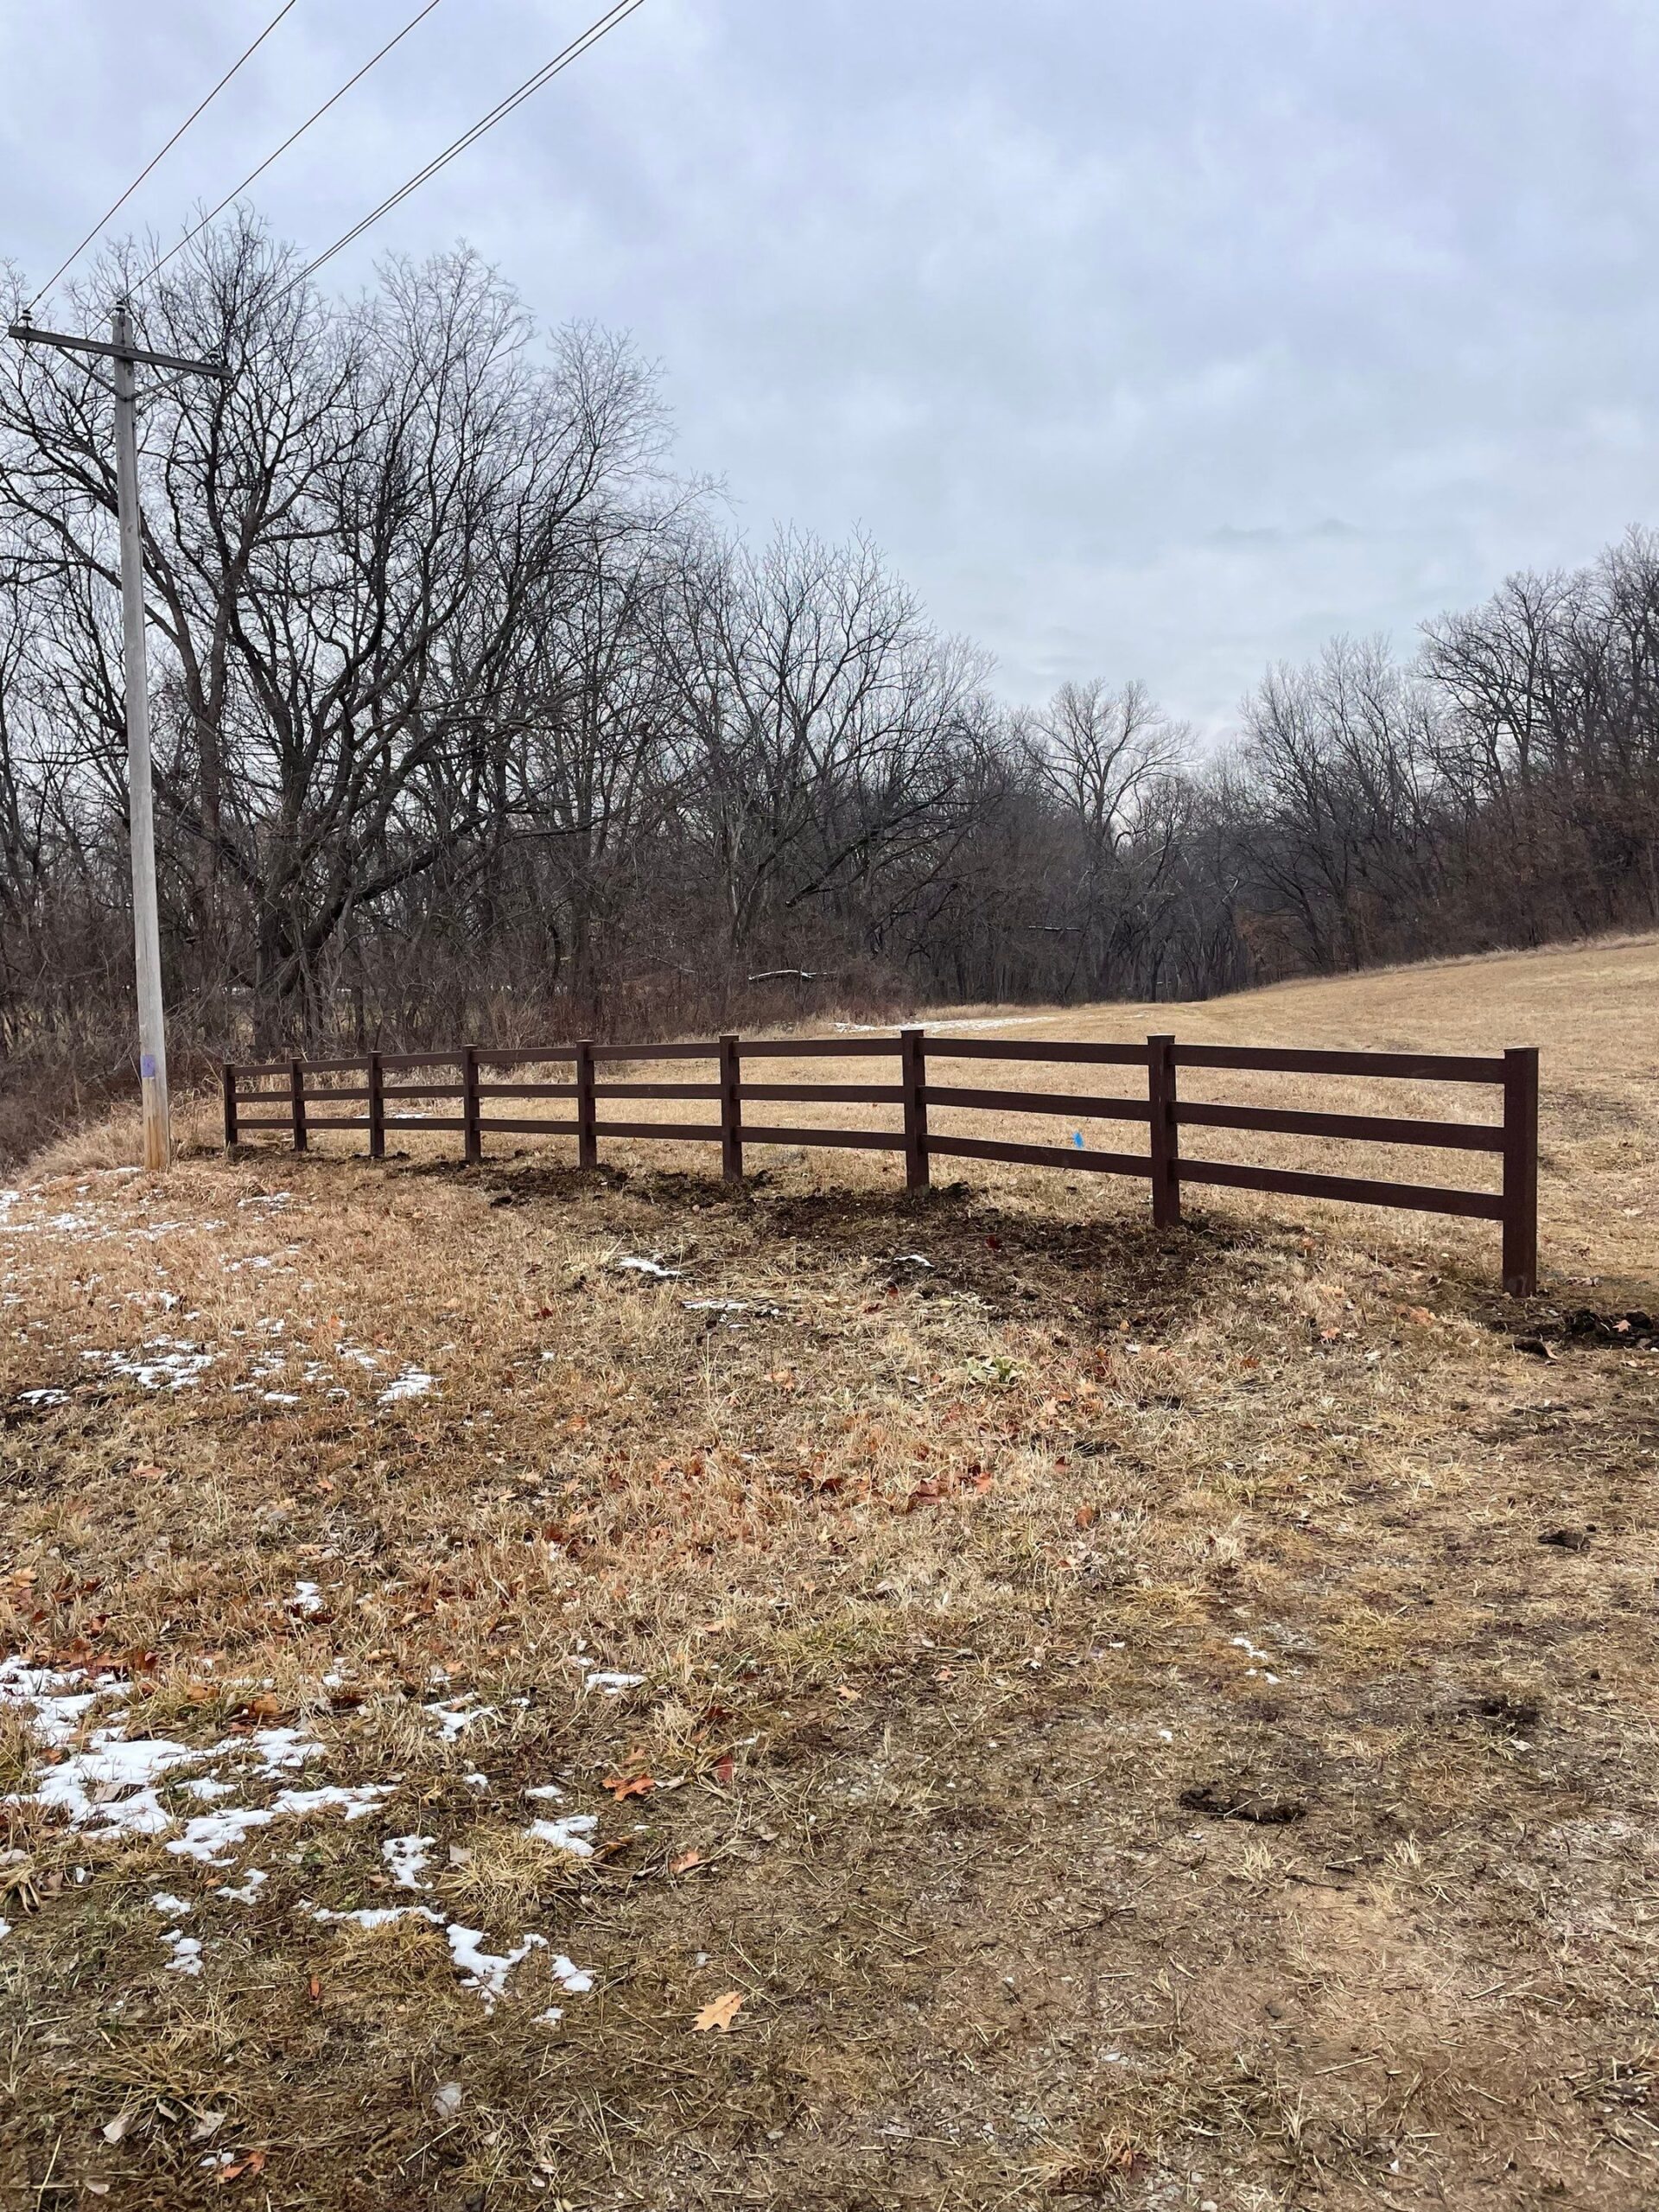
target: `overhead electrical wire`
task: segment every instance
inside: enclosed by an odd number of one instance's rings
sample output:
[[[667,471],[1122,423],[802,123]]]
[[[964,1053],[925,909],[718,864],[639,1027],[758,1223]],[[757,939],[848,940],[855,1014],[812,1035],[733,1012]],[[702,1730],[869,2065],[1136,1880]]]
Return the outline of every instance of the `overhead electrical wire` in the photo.
[[[399,30],[281,143],[145,272],[139,283],[148,283],[292,146],[440,4],[440,0],[425,0],[425,3]]]
[[[404,200],[611,31],[644,3],[644,0],[619,0],[612,8],[545,65],[313,260],[295,280],[296,284],[308,278],[383,216]]]
[[[28,313],[52,289],[85,249],[102,230],[263,43],[295,5],[296,0],[286,0],[276,14],[187,118],[154,157],[99,219],[29,302]]]

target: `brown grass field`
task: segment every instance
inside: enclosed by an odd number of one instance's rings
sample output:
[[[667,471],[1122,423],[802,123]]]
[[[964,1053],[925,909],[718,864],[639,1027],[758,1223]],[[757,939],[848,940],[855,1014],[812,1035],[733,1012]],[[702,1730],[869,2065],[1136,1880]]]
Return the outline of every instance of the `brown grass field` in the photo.
[[[1493,1226],[1195,1192],[1181,1230],[1154,1237],[1142,1184],[983,1166],[912,1202],[889,1156],[755,1150],[741,1191],[721,1186],[715,1152],[620,1144],[585,1179],[562,1142],[503,1141],[471,1172],[435,1137],[374,1168],[351,1138],[221,1157],[205,1102],[166,1183],[137,1175],[128,1122],[56,1147],[1,1210],[0,1789],[10,1829],[0,1869],[0,2202],[22,2206],[497,2207],[877,2212],[879,2208],[1648,2207],[1659,2201],[1659,1824],[1656,1625],[1659,1260],[1659,940],[1649,938],[1307,983],[1193,1007],[1020,1013],[1008,1033],[1543,1052],[1542,1293],[1523,1307],[1499,1294]],[[1492,1165],[1255,1141],[1254,1157],[1457,1182]],[[1486,1097],[1325,1084],[1318,1101],[1484,1116]],[[1230,1077],[1230,1097],[1301,1103],[1313,1086]]]

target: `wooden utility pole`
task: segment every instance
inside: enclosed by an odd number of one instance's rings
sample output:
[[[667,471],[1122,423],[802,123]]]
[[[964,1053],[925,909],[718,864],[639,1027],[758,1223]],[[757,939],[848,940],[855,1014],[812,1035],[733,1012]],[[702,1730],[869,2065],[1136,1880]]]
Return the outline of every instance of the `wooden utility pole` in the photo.
[[[88,371],[114,395],[117,490],[122,600],[130,829],[145,1168],[163,1173],[171,1163],[164,1014],[160,957],[144,623],[142,527],[137,470],[136,372],[137,365],[226,378],[230,372],[221,364],[181,359],[134,346],[129,302],[121,298],[112,310],[111,340],[95,340],[38,329],[26,319],[10,327],[12,338],[79,354],[108,357],[112,362],[112,382]]]

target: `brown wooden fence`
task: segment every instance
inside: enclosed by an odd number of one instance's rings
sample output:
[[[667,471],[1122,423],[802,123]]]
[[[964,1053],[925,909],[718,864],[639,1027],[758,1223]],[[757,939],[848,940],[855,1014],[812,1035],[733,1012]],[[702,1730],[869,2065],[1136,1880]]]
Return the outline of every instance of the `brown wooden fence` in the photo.
[[[741,1178],[745,1146],[766,1143],[902,1152],[911,1190],[927,1187],[932,1158],[972,1158],[1147,1179],[1155,1225],[1179,1222],[1183,1186],[1209,1185],[1497,1221],[1503,1225],[1503,1284],[1514,1295],[1536,1289],[1537,1050],[1512,1048],[1500,1058],[1188,1045],[1159,1035],[1140,1045],[1052,1040],[965,1039],[906,1028],[894,1036],[747,1041],[732,1034],[699,1043],[483,1048],[223,1066],[225,1145],[236,1146],[245,1130],[284,1130],[302,1152],[312,1131],[365,1130],[371,1158],[384,1158],[387,1131],[460,1132],[468,1163],[480,1161],[486,1136],[575,1136],[579,1166],[595,1167],[601,1138],[719,1144],[726,1178]],[[1181,1099],[1177,1077],[1181,1069],[1241,1071],[1485,1086],[1502,1092],[1501,1122],[1468,1122],[1205,1103]],[[1182,1150],[1182,1131],[1211,1128],[1498,1154],[1503,1187],[1493,1192],[1194,1159]],[[1149,1131],[1147,1154],[931,1133],[932,1108],[1142,1123]],[[993,1088],[930,1079],[928,1064],[943,1060],[1019,1062],[1145,1069],[1144,1098]],[[745,1072],[758,1062],[819,1058],[897,1060],[898,1081],[866,1084],[768,1082]],[[899,1129],[762,1126],[746,1117],[747,1107],[829,1103],[901,1109]],[[707,1102],[718,1109],[718,1120],[677,1122],[615,1117],[611,1103],[643,1099]],[[601,1070],[676,1060],[712,1063],[712,1081],[632,1081]],[[569,1119],[516,1118],[485,1109],[524,1099],[569,1102]],[[490,1080],[492,1072],[551,1065],[570,1069],[567,1081]],[[413,1101],[457,1103],[450,1115],[400,1110]],[[428,1079],[432,1071],[454,1071],[452,1080]]]

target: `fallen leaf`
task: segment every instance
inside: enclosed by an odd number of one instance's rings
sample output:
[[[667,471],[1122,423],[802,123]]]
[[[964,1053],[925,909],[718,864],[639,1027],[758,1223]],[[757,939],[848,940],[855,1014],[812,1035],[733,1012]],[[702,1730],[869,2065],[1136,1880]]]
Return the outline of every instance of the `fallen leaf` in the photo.
[[[165,1471],[156,1463],[142,1463],[134,1466],[130,1471],[136,1479],[149,1481],[162,1479]]]
[[[698,1850],[692,1848],[681,1853],[671,1860],[669,1871],[672,1875],[679,1875],[703,1863],[702,1856]]]
[[[310,2001],[320,2005],[321,1994],[320,1978],[314,1973],[309,1976],[308,1987]]]
[[[729,1785],[733,1779],[734,1770],[734,1759],[732,1755],[727,1754],[715,1762],[714,1771],[716,1781],[722,1786]]]
[[[655,1779],[648,1775],[639,1775],[630,1778],[614,1776],[605,1780],[602,1786],[613,1794],[619,1804],[629,1797],[642,1796],[656,1787]]]
[[[693,2022],[693,2031],[706,2032],[714,2030],[729,2033],[735,2016],[745,2000],[740,1993],[733,1990],[713,2000],[696,2014]]]
[[[137,2117],[136,2112],[124,2111],[104,2126],[101,2132],[105,2140],[112,2145],[120,2143],[133,2126]]]
[[[219,2185],[229,2183],[245,2174],[257,2175],[263,2171],[266,2163],[266,2152],[257,2151],[250,2154],[246,2159],[221,2169],[216,2173],[215,2179]]]
[[[844,1684],[837,1687],[836,1695],[844,1701],[852,1702],[860,1701],[861,1694],[857,1689]]]
[[[1427,1326],[1433,1324],[1434,1318],[1431,1311],[1424,1306],[1412,1306],[1407,1310],[1406,1317],[1408,1320],[1419,1326]]]

